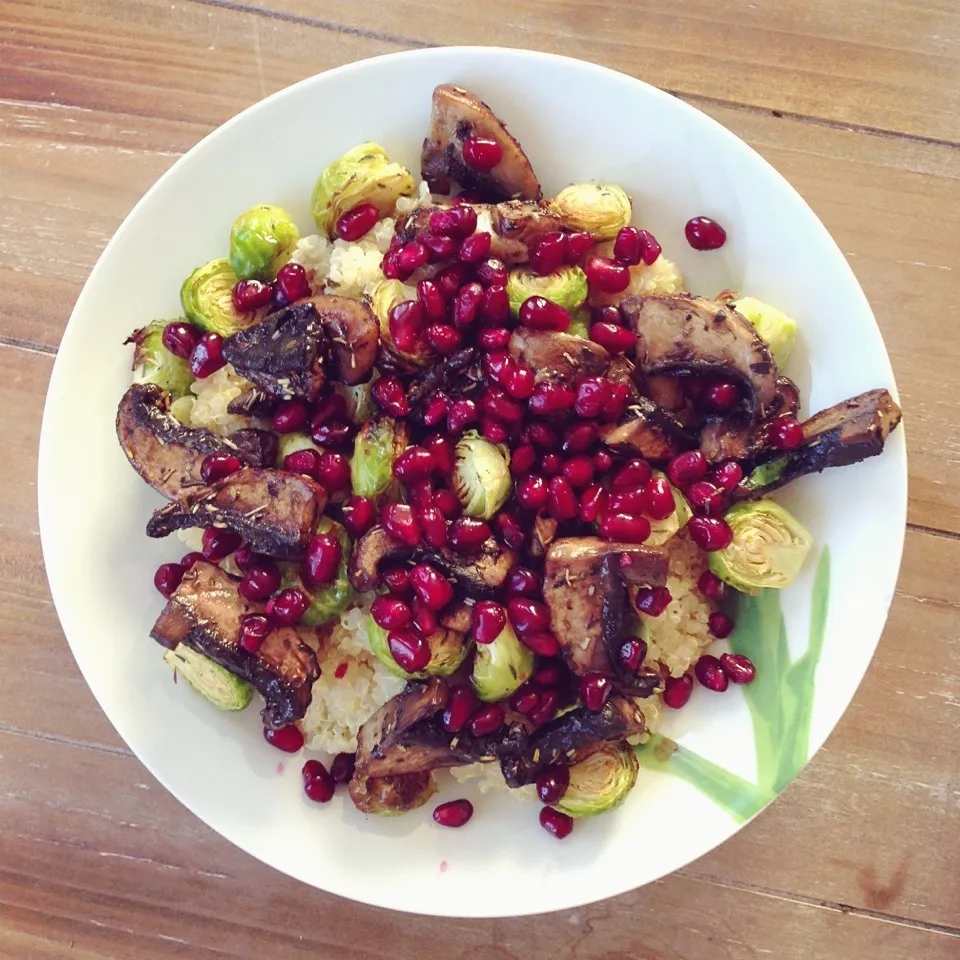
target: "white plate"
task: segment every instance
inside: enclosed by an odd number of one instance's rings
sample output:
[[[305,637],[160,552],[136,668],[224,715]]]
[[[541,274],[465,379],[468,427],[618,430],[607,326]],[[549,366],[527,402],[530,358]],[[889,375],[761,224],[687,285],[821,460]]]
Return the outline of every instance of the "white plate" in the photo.
[[[272,866],[319,888],[382,907],[441,915],[508,916],[572,907],[626,891],[675,870],[718,845],[741,826],[727,812],[678,777],[645,772],[623,809],[580,824],[561,844],[537,826],[537,808],[506,795],[474,797],[478,812],[467,828],[454,831],[434,826],[427,807],[402,818],[365,820],[342,794],[322,809],[305,800],[299,785],[299,763],[263,743],[255,708],[238,717],[217,712],[171,676],[148,632],[163,603],[151,584],[155,566],[182,553],[179,543],[148,540],[142,530],[158,498],[128,466],[114,436],[115,407],[130,377],[126,335],[155,317],[179,315],[179,283],[197,265],[223,253],[234,216],[254,203],[280,203],[310,232],[309,195],[321,167],[358,142],[374,139],[415,170],[435,84],[454,81],[474,90],[500,113],[523,144],[549,195],[573,180],[620,182],[635,199],[636,220],[655,233],[694,291],[709,294],[730,286],[775,303],[800,321],[800,343],[787,371],[800,382],[808,412],[874,386],[895,387],[889,361],[868,304],[841,253],[804,201],[766,162],[722,126],[681,101],[636,80],[589,63],[519,50],[458,48],[412,51],[356,63],[304,81],[252,107],[214,132],[173,166],[138,204],[107,247],[77,302],[57,357],[44,415],[39,467],[39,506],[45,561],[58,613],[83,675],[119,733],[156,777],[194,813],[232,842]],[[785,499],[832,554],[832,596],[811,721],[810,750],[820,747],[853,696],[879,639],[896,582],[905,522],[906,460],[901,428],[881,458],[796,483]],[[739,688],[719,697],[699,688],[687,709],[668,718],[667,733],[730,771],[752,779],[756,766],[750,717]],[[813,562],[803,578],[783,599],[792,655],[805,649]],[[701,213],[715,216],[731,238],[718,253],[696,253],[683,240],[683,223]]]

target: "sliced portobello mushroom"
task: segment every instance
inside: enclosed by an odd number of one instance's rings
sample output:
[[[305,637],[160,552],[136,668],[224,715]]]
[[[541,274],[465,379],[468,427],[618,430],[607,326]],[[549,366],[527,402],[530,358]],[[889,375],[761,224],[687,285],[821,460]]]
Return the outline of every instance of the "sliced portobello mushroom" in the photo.
[[[440,627],[464,635],[470,632],[473,618],[472,607],[461,601],[455,601],[447,606],[440,617]]]
[[[553,381],[575,388],[586,378],[603,375],[610,363],[610,356],[602,346],[584,338],[560,332],[538,331],[516,326],[508,345],[508,352],[513,358],[526,364],[534,369],[536,382]]]
[[[209,658],[237,676],[248,681],[262,694],[266,704],[261,716],[267,727],[278,728],[302,718],[310,704],[312,683],[319,677],[320,672],[314,652],[303,643],[294,627],[274,626],[255,655],[239,646],[241,617],[251,614],[265,614],[265,604],[246,600],[238,593],[236,581],[215,565],[200,560],[185,573],[183,579],[157,620],[150,635],[165,648],[172,649],[182,643]]]
[[[777,393],[777,368],[769,349],[748,320],[729,307],[709,300],[682,295],[672,296],[628,297],[619,304],[621,313],[638,337],[636,352],[637,369],[642,376],[674,373],[728,377],[738,382],[743,388],[747,407],[754,421],[762,420],[773,407]]]
[[[348,787],[349,795],[356,809],[365,814],[390,815],[404,813],[422,806],[435,794],[437,789],[431,771],[411,774],[373,778],[353,776]]]
[[[305,476],[274,469],[245,468],[211,484],[187,491],[183,497],[155,511],[147,526],[147,535],[154,538],[163,537],[178,529],[194,527],[225,527],[235,531],[256,551],[279,559],[294,560],[303,556],[326,506],[327,494],[323,487]]]
[[[541,187],[529,161],[520,146],[489,106],[465,89],[449,84],[436,86],[433,95],[429,134],[423,144],[421,162],[422,176],[434,194],[450,194],[452,181],[477,190],[495,199],[519,199],[538,200],[541,195]],[[496,140],[502,151],[501,159],[490,171],[479,171],[464,160],[463,143],[472,137]]]
[[[754,499],[764,496],[804,475],[822,472],[825,468],[849,465],[880,454],[887,438],[901,421],[901,410],[886,389],[875,389],[845,400],[818,413],[803,423],[804,441],[800,447],[784,453],[772,451],[764,455],[734,491],[734,499]]]
[[[697,446],[698,436],[686,428],[675,418],[649,398],[637,396],[618,423],[601,425],[600,436],[604,443],[618,453],[654,460],[668,459],[683,451]]]
[[[413,378],[408,389],[408,401],[412,412],[421,414],[431,399],[441,391],[451,398],[458,398],[469,394],[478,389],[482,382],[479,353],[475,348],[469,347],[458,351]]]
[[[227,437],[219,436],[206,429],[185,427],[169,412],[173,396],[155,384],[133,384],[127,390],[118,407],[116,429],[121,448],[136,471],[150,486],[169,499],[176,498],[183,489],[204,484],[200,470],[207,455],[222,455],[235,456],[243,463],[253,466],[273,465],[277,451],[277,437],[272,432],[253,429],[240,430]]]

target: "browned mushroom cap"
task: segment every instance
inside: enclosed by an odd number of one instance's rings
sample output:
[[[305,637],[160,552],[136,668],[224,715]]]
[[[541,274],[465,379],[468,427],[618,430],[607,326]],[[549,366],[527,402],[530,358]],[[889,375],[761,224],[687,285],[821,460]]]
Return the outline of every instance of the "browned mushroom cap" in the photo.
[[[379,341],[379,326],[376,317],[368,304],[354,299],[332,295],[318,295],[306,302],[312,303],[319,315],[321,325],[330,342],[330,377],[336,381],[349,385],[355,385],[368,379],[376,360]]]
[[[601,439],[612,449],[624,455],[640,456],[650,460],[662,460],[671,458],[683,450],[689,449],[697,445],[697,435],[684,428],[682,424],[650,399],[637,396],[618,423],[603,425],[600,430]]]
[[[584,338],[561,332],[538,331],[518,326],[511,336],[508,347],[511,356],[531,367],[535,372],[535,379],[537,383],[549,380],[555,380],[574,388],[584,379],[603,374],[608,366],[611,357],[602,346]]]
[[[451,193],[451,181],[488,193],[493,198],[537,200],[541,195],[541,187],[529,161],[519,144],[487,105],[467,90],[453,85],[445,84],[436,87],[433,94],[430,129],[422,150],[422,175],[433,193],[446,194]],[[502,159],[490,172],[479,171],[466,164],[463,155],[463,143],[472,136],[495,140],[501,147]]]
[[[621,312],[638,337],[636,352],[637,367],[642,376],[665,373],[686,373],[725,376],[734,379],[744,387],[749,408],[755,420],[764,418],[777,396],[777,368],[769,349],[750,322],[734,310],[712,301],[686,296],[627,297],[620,305]]]
[[[356,809],[363,813],[389,815],[407,812],[423,805],[435,794],[437,788],[431,771],[383,777],[366,777],[354,775],[349,784],[349,795]]]

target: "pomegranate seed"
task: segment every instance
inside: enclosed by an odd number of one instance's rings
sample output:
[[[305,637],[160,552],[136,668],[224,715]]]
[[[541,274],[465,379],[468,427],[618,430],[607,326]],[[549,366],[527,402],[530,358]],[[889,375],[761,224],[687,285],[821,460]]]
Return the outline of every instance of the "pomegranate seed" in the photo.
[[[394,462],[393,469],[395,476],[405,484],[410,485],[417,481],[426,479],[433,473],[437,466],[436,459],[430,451],[420,446],[411,446],[399,455]]]
[[[723,549],[731,543],[733,538],[732,530],[722,518],[694,516],[689,522],[688,527],[691,537],[699,548],[706,551],[714,551]]]
[[[610,392],[610,384],[605,379],[597,377],[583,379],[577,388],[574,406],[578,415],[588,420],[599,416],[609,398]]]
[[[548,489],[547,482],[541,475],[531,474],[522,478],[516,485],[516,497],[519,504],[526,509],[537,511],[546,504],[548,497]]]
[[[317,534],[311,539],[305,555],[303,573],[305,578],[310,584],[319,586],[332,582],[336,577],[342,557],[342,547],[338,538],[330,534]]]
[[[707,386],[700,398],[700,405],[708,411],[721,413],[729,411],[740,399],[740,391],[736,384],[728,381],[715,381]]]
[[[561,840],[565,838],[572,832],[574,825],[574,820],[569,816],[548,806],[543,806],[540,811],[539,820],[541,826],[556,839]]]
[[[694,669],[697,680],[705,687],[716,692],[724,692],[728,686],[728,678],[722,669],[720,662],[717,658],[711,655],[702,655],[696,663]]]
[[[277,622],[282,625],[288,626],[296,624],[303,616],[311,604],[307,595],[298,589],[291,588],[282,591],[267,602],[267,613]]]
[[[551,631],[529,631],[519,635],[520,640],[529,648],[542,657],[556,657],[560,651],[559,641]]]
[[[283,469],[289,472],[302,474],[317,480],[317,472],[320,460],[320,454],[316,449],[308,448],[290,454],[285,457],[283,463]]]
[[[640,544],[644,542],[649,538],[651,531],[650,523],[646,518],[619,513],[605,513],[598,526],[598,532],[606,540]]]
[[[557,381],[550,381],[538,385],[528,402],[529,410],[538,416],[549,416],[563,413],[569,410],[574,406],[575,396],[573,389]]]
[[[163,346],[176,356],[182,359],[189,359],[201,337],[200,331],[194,325],[184,322],[172,322],[165,326],[161,338]],[[267,286],[268,300],[271,291]]]
[[[552,477],[560,473],[563,465],[563,460],[560,454],[556,452],[548,452],[543,454],[540,463],[540,469],[543,474],[548,477]]]
[[[349,444],[352,438],[354,430],[353,425],[345,421],[331,421],[321,424],[312,430],[311,436],[315,443],[324,447],[341,448]]]
[[[524,416],[524,409],[521,403],[509,397],[502,389],[491,387],[484,394],[481,403],[483,410],[487,413],[509,423],[519,422]]]
[[[461,433],[465,427],[479,419],[478,407],[474,400],[467,398],[462,398],[455,401],[450,405],[447,416],[447,429],[449,433],[455,435]]]
[[[471,272],[470,267],[463,263],[454,263],[442,270],[433,278],[443,295],[449,299],[454,297],[462,286],[469,280]]]
[[[373,501],[368,498],[354,495],[348,498],[342,506],[343,523],[348,532],[353,538],[358,538],[368,531],[373,525],[376,519],[376,513]]]
[[[475,737],[487,736],[496,732],[503,726],[505,715],[504,708],[498,704],[487,704],[474,713],[468,724],[470,734]]]
[[[445,517],[437,506],[431,505],[423,507],[418,510],[418,517],[423,533],[423,539],[426,544],[436,549],[446,546],[448,537]]]
[[[723,504],[723,492],[711,483],[705,480],[700,480],[687,487],[686,496],[695,512],[706,515],[722,513]]]
[[[478,280],[486,287],[494,286],[505,287],[508,275],[504,262],[496,258],[488,258],[479,263],[475,269]]]
[[[463,239],[474,233],[477,225],[477,215],[475,210],[468,206],[460,206],[434,212],[430,217],[429,224],[431,232],[443,236],[450,236]]]
[[[454,519],[461,513],[462,507],[458,499],[453,492],[447,489],[441,489],[434,494],[434,505],[446,519]]]
[[[352,753],[340,753],[335,756],[330,767],[330,774],[335,783],[346,784],[352,779],[355,769],[356,756]]]
[[[548,488],[548,510],[551,516],[560,521],[570,520],[576,517],[579,511],[579,502],[570,481],[564,476],[555,476],[550,480]]]
[[[652,476],[652,469],[646,459],[636,458],[627,462],[617,470],[612,479],[612,485],[615,489],[646,485]]]
[[[241,469],[242,464],[237,457],[230,455],[207,455],[201,463],[201,476],[205,483],[212,483],[229,475]]]
[[[526,436],[532,443],[541,448],[551,450],[556,448],[560,445],[560,440],[555,430],[546,423],[537,421],[532,423],[527,427]]]
[[[510,430],[506,424],[495,418],[486,416],[481,419],[480,432],[484,437],[492,442],[497,444],[506,442],[510,434]]]
[[[428,233],[421,233],[418,239],[426,248],[428,252],[428,263],[435,263],[455,256],[458,244],[454,238],[445,236],[435,236]]]
[[[186,553],[181,559],[179,564],[183,567],[185,571],[190,569],[198,562],[205,559],[202,553],[195,551]],[[235,556],[235,557],[239,555],[239,551]]]
[[[483,298],[484,292],[482,286],[476,282],[470,282],[461,287],[454,300],[452,311],[452,319],[456,328],[460,330],[466,329],[476,321]]]
[[[202,552],[205,559],[213,563],[217,563],[235,551],[242,544],[240,535],[229,529],[212,527],[204,530],[202,537]]]
[[[640,587],[636,593],[635,604],[637,610],[649,616],[659,617],[674,599],[666,586],[652,587]]]
[[[297,753],[304,745],[304,736],[295,724],[290,724],[277,729],[264,728],[264,739],[271,745],[287,753]]]
[[[554,718],[559,707],[559,693],[555,690],[549,689],[541,691],[538,704],[536,708],[528,713],[528,718],[535,727],[541,726]]]
[[[504,286],[495,284],[487,287],[484,291],[479,308],[479,312],[482,322],[488,325],[500,325],[508,319],[510,312],[509,298]]]
[[[699,450],[690,450],[679,454],[672,458],[667,467],[667,474],[672,484],[677,487],[683,488],[690,484],[703,478],[707,471],[708,466],[705,458]]]
[[[485,231],[475,233],[464,240],[461,244],[458,253],[459,260],[465,263],[475,263],[488,257],[491,246],[491,234]]]
[[[591,318],[593,323],[607,323],[616,326],[623,326],[623,319],[617,306],[607,305],[609,306],[598,307],[591,310]]]
[[[400,248],[398,256],[398,263],[401,273],[401,279],[404,275],[408,276],[428,263],[429,257],[428,249],[417,240],[413,240]]]
[[[422,417],[424,424],[429,427],[435,426],[446,417],[447,412],[449,405],[449,398],[443,392],[437,392],[427,403],[423,410]]]
[[[311,430],[333,420],[346,420],[348,412],[346,402],[343,396],[337,393],[330,393],[325,396],[314,406],[311,418]]]
[[[381,260],[381,271],[387,279],[401,279],[401,271],[399,261],[399,249],[395,249],[391,247]]]
[[[711,571],[707,570],[700,577],[698,581],[698,588],[703,596],[717,603],[723,602],[729,597],[729,586],[725,583]]]
[[[410,583],[417,597],[431,610],[440,611],[453,599],[454,593],[452,585],[437,569],[427,563],[420,563],[413,567],[410,573]]]
[[[429,644],[420,634],[412,630],[392,630],[388,635],[388,647],[391,655],[400,668],[408,673],[416,673],[422,671],[430,662],[432,654]]]
[[[595,423],[589,422],[579,422],[568,427],[563,436],[562,447],[563,452],[567,454],[582,453],[589,451],[599,439],[599,429]],[[605,467],[597,469],[609,469],[609,463]]]
[[[500,540],[506,547],[516,550],[522,549],[526,539],[524,528],[514,514],[502,510],[494,519]]]
[[[613,422],[619,420],[623,413],[630,398],[630,386],[625,383],[609,383],[609,395],[601,415],[601,419],[607,422]]]
[[[531,443],[522,443],[513,453],[511,459],[511,472],[515,475],[522,475],[527,474],[534,464],[536,460],[536,453]]]
[[[605,473],[611,469],[613,462],[613,457],[609,451],[605,450],[599,450],[593,457],[595,468],[598,474]]]
[[[586,232],[575,232],[567,234],[566,240],[565,263],[569,265],[578,264],[584,256],[594,244],[593,236]]]
[[[510,357],[506,350],[494,350],[485,355],[482,362],[483,370],[486,376],[497,383],[502,384],[514,366],[514,362]]]
[[[217,333],[207,333],[201,337],[191,353],[189,363],[192,373],[199,379],[203,379],[211,375],[224,366],[226,362],[222,355],[222,339]]]
[[[328,491],[334,492],[349,489],[351,484],[350,461],[343,453],[327,451],[319,456],[315,477]]]
[[[545,804],[555,804],[563,797],[569,785],[570,775],[568,766],[560,764],[548,767],[536,778],[536,787],[538,798]]]
[[[501,605],[492,601],[480,601],[473,607],[472,624],[473,636],[477,643],[484,644],[492,643],[501,632],[506,624],[506,611]]]
[[[397,349],[403,353],[416,353],[424,335],[425,319],[423,307],[418,300],[405,300],[398,303],[389,310],[388,321],[390,335]]]
[[[562,678],[561,669],[558,662],[554,661],[545,663],[538,668],[531,678],[531,683],[539,687],[554,688],[559,686]]]
[[[646,502],[644,494],[644,487],[635,487],[615,488],[611,490],[607,502],[607,510],[612,513],[624,513],[634,515],[639,515],[644,512]]]
[[[239,647],[251,654],[256,654],[272,629],[272,625],[267,617],[259,614],[244,614],[240,618]]]
[[[590,339],[604,348],[612,355],[621,354],[633,349],[637,342],[637,336],[631,331],[617,324],[606,322],[592,324],[590,331]]]
[[[386,413],[395,417],[405,417],[409,412],[409,406],[402,382],[395,376],[387,376],[379,378],[372,388],[372,397],[379,407]]]
[[[708,618],[708,628],[711,634],[718,639],[725,639],[731,634],[734,628],[734,621],[724,613],[718,611],[710,614]]]
[[[426,605],[418,598],[414,598],[413,605],[413,628],[421,636],[427,638],[436,633],[439,628],[439,619],[436,612]]]
[[[680,709],[689,701],[693,687],[693,678],[688,672],[679,677],[667,677],[662,697],[664,705],[673,709]]]
[[[402,629],[409,626],[412,621],[412,612],[409,606],[397,597],[387,595],[377,596],[371,605],[370,612],[373,619],[382,629],[387,630]]]
[[[536,384],[534,371],[528,366],[519,363],[510,367],[503,381],[503,386],[511,397],[520,400],[527,400],[533,395]]]
[[[414,506],[418,516],[422,509],[433,505],[433,485],[431,479],[424,479],[413,482],[408,485],[407,494],[407,501]]]
[[[480,702],[473,690],[467,686],[459,686],[451,691],[446,707],[442,715],[443,726],[448,732],[459,733],[479,706]]]
[[[619,661],[624,668],[631,673],[635,673],[637,671],[647,655],[647,643],[641,639],[635,638],[631,638],[623,643],[619,651]]]
[[[433,818],[436,823],[442,826],[456,828],[463,826],[473,817],[474,808],[470,801],[464,798],[439,804],[433,811]]]
[[[533,571],[528,568],[519,566],[513,568],[509,573],[506,584],[507,592],[512,596],[535,598],[539,596],[541,591],[541,581],[539,576]]]
[[[501,162],[503,155],[502,145],[497,140],[490,138],[473,136],[468,138],[463,142],[462,151],[464,161],[469,167],[484,172],[488,172]]]
[[[536,690],[528,688],[521,688],[511,697],[510,702],[511,709],[523,715],[527,715],[537,708],[540,702],[540,693]]]
[[[480,331],[477,337],[477,343],[482,349],[490,351],[495,350],[501,350],[505,348],[509,342],[511,333],[507,328],[499,327],[489,327]]]
[[[522,303],[519,312],[519,320],[522,325],[532,330],[556,331],[561,332],[566,331],[571,321],[570,313],[561,306],[542,296],[531,296]]]
[[[583,493],[580,500],[579,515],[580,520],[585,523],[594,523],[606,508],[608,496],[603,487],[598,484],[592,484]]]
[[[804,443],[804,434],[802,426],[795,418],[787,416],[781,416],[772,421],[769,426],[767,432],[768,441],[777,449],[784,450],[796,449]]]
[[[653,234],[645,230],[640,230],[642,245],[642,252],[641,257],[645,265],[650,266],[658,260],[662,252],[661,246]]]
[[[309,799],[319,803],[325,803],[330,801],[334,795],[336,783],[320,760],[312,759],[305,762],[302,768],[302,780],[305,792]]]
[[[708,217],[700,216],[690,219],[685,226],[685,236],[691,247],[699,251],[705,251],[717,249],[723,246],[726,240],[726,232],[720,224]]]
[[[239,280],[232,290],[232,302],[238,313],[247,314],[268,306],[273,298],[274,291],[270,284],[256,279]]]
[[[361,203],[341,215],[336,222],[335,229],[338,236],[348,242],[356,242],[369,232],[376,224],[380,217],[377,207],[370,203]]]
[[[447,306],[446,299],[437,284],[431,280],[420,280],[417,286],[418,296],[418,301],[426,318],[437,324],[445,319]]]
[[[725,491],[731,491],[738,485],[743,476],[743,471],[739,464],[734,461],[728,461],[715,469],[712,474],[711,478],[714,484]]]
[[[406,596],[412,594],[409,582],[409,568],[404,566],[397,565],[388,567],[381,572],[381,579],[386,586],[393,594]]]
[[[550,619],[549,608],[542,602],[522,597],[513,597],[508,601],[507,608],[509,620],[515,631],[520,635],[528,633],[545,632],[550,630]]]
[[[630,282],[630,273],[628,268],[606,257],[590,256],[585,261],[583,268],[591,288],[608,293],[618,293],[626,289]]]
[[[631,266],[639,264],[643,258],[644,242],[641,232],[637,227],[627,226],[620,230],[615,239],[613,249],[614,257],[617,262],[627,266]]]
[[[307,275],[303,266],[293,262],[288,262],[279,269],[277,275],[275,289],[284,299],[288,303],[310,296],[311,292]]]
[[[756,678],[756,668],[750,659],[743,654],[723,653],[719,659],[720,665],[724,673],[731,682],[738,684],[748,684]]]
[[[239,593],[243,598],[252,601],[265,599],[270,596],[280,587],[281,581],[280,573],[275,564],[268,562],[262,562],[251,567],[247,572],[237,587]]]
[[[167,599],[171,597],[179,586],[186,571],[185,567],[178,563],[165,563],[158,567],[154,576],[154,584],[158,591]]]
[[[655,520],[665,519],[674,513],[676,509],[676,503],[671,487],[664,477],[653,477],[644,486],[645,513]]]
[[[531,269],[540,275],[546,275],[558,269],[565,261],[567,250],[567,236],[559,232],[552,232],[539,237],[531,246],[529,252],[529,261]]]
[[[431,435],[424,439],[423,446],[433,458],[434,469],[442,476],[448,476],[453,473],[455,458],[455,447],[451,438],[443,434],[437,433]]]
[[[564,464],[562,470],[564,475],[574,489],[580,489],[588,486],[594,480],[594,464],[592,458],[585,455],[578,455],[567,460]]]
[[[395,541],[410,547],[415,547],[419,543],[422,533],[419,523],[414,513],[413,508],[408,505],[399,503],[389,503],[382,509],[382,523],[387,532]]]
[[[598,712],[603,709],[613,690],[612,678],[597,672],[587,673],[580,681],[579,690],[581,700],[586,708],[593,712]]]
[[[451,523],[448,533],[450,543],[454,550],[463,553],[471,553],[479,550],[491,536],[490,527],[485,521],[470,517],[459,517]]]

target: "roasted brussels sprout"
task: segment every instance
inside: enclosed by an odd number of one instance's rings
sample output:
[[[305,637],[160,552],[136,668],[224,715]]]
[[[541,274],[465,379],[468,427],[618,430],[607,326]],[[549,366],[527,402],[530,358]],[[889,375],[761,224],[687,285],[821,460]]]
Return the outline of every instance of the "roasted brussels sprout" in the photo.
[[[382,816],[396,816],[424,805],[438,790],[431,770],[413,773],[373,778],[354,776],[349,785],[350,796],[356,808],[364,813]]]
[[[381,346],[386,348],[394,355],[410,365],[410,372],[427,364],[434,355],[430,348],[425,336],[425,326],[414,348],[401,350],[395,342],[390,330],[389,316],[393,307],[404,301],[417,299],[417,287],[407,286],[397,280],[384,280],[377,283],[369,294],[371,306],[377,317],[380,329]]]
[[[676,508],[674,512],[666,518],[659,520],[651,520],[651,533],[646,543],[652,546],[659,546],[665,543],[680,531],[686,524],[692,516],[692,511],[684,495],[676,488],[670,484]],[[666,475],[659,471],[654,471],[654,475],[666,479]]]
[[[519,640],[508,622],[492,643],[478,645],[471,678],[472,683],[479,698],[487,702],[499,701],[509,696],[527,681],[533,673],[534,663],[534,653]]]
[[[254,690],[251,684],[240,678],[235,676],[223,667],[189,647],[181,643],[174,648],[165,652],[163,656],[164,661],[175,670],[175,675],[180,675],[188,682],[190,686],[215,706],[222,710],[239,711],[248,706],[253,696]]]
[[[238,280],[227,259],[222,258],[210,262],[194,270],[183,283],[180,294],[182,306],[187,317],[205,332],[216,333],[223,337],[227,337],[251,325],[257,318],[257,312],[242,314],[237,311],[233,303],[232,292]]]
[[[387,416],[379,415],[368,420],[357,434],[351,459],[351,478],[353,494],[366,497],[376,497],[386,492],[393,481],[393,464],[396,457],[407,447],[408,431],[406,424]]]
[[[135,331],[127,341],[135,344],[133,363],[134,381],[153,383],[172,394],[176,398],[186,395],[194,378],[188,362],[169,351],[162,343],[163,330],[169,321],[156,319],[145,327]]]
[[[736,589],[751,595],[757,594],[763,588],[783,589],[790,586],[800,571],[813,543],[812,535],[782,506],[771,500],[739,503],[726,512],[725,519],[732,529],[733,539],[728,547],[709,553],[709,567],[716,575]]]
[[[595,239],[613,239],[623,227],[630,223],[632,216],[632,205],[629,197],[620,186],[583,183],[569,186],[560,192],[550,203],[550,207],[566,227],[572,230],[589,232]]]
[[[300,237],[298,228],[288,213],[280,207],[265,204],[252,207],[237,218],[231,228],[229,261],[234,274],[242,279],[274,280],[277,270],[288,261]]]
[[[509,450],[505,445],[497,445],[482,437],[475,431],[468,431],[459,440],[455,449],[455,463],[452,486],[464,509],[465,515],[489,520],[503,505],[509,497],[512,487]]]
[[[412,196],[418,187],[409,171],[399,164],[390,162],[385,150],[378,144],[369,142],[358,145],[325,168],[316,182],[311,199],[311,208],[318,230],[333,239],[335,235],[335,224],[341,215],[361,203],[370,203],[377,207],[381,217],[391,214],[399,196]]]
[[[543,276],[525,268],[516,268],[510,271],[507,279],[506,288],[512,313],[517,316],[524,301],[533,296],[541,296],[559,305],[571,313],[576,310],[587,300],[588,284],[586,276],[582,269],[576,266],[563,266],[552,272]]]
[[[635,752],[626,742],[604,744],[596,753],[569,767],[570,779],[566,792],[554,807],[570,816],[577,818],[605,813],[619,806],[636,783],[639,765]]]
[[[796,322],[780,310],[753,297],[743,297],[731,303],[733,307],[755,327],[759,335],[769,346],[778,367],[782,368],[787,362],[795,345],[797,326]]]
[[[361,426],[373,416],[375,412],[372,397],[372,382],[368,381],[352,386],[341,384],[335,384],[334,389],[345,399],[347,406],[347,415],[354,424]]]
[[[351,549],[351,541],[343,526],[324,516],[317,525],[317,533],[329,533],[335,535],[341,543],[342,557],[335,579],[322,587],[315,588],[305,581],[299,564],[283,562],[279,564],[282,577],[282,589],[294,588],[302,591],[310,599],[310,605],[299,622],[301,626],[310,627],[320,626],[333,620],[346,610],[352,600],[353,594],[347,571],[347,565]]]
[[[395,661],[390,651],[388,643],[388,632],[375,623],[371,617],[368,622],[368,636],[372,652],[393,674],[405,679],[423,679],[429,676],[449,677],[460,667],[469,653],[472,643],[465,635],[455,631],[441,628],[427,638],[432,654],[431,659],[423,671],[412,673],[405,672]]]
[[[278,448],[276,464],[281,468],[286,457],[293,453],[306,449],[313,449],[319,453],[323,453],[323,448],[317,445],[308,434],[301,432],[293,432],[278,435]]]
[[[573,314],[570,325],[565,332],[569,335],[589,339],[589,332],[591,324],[591,317],[589,309],[584,308],[580,308]]]

